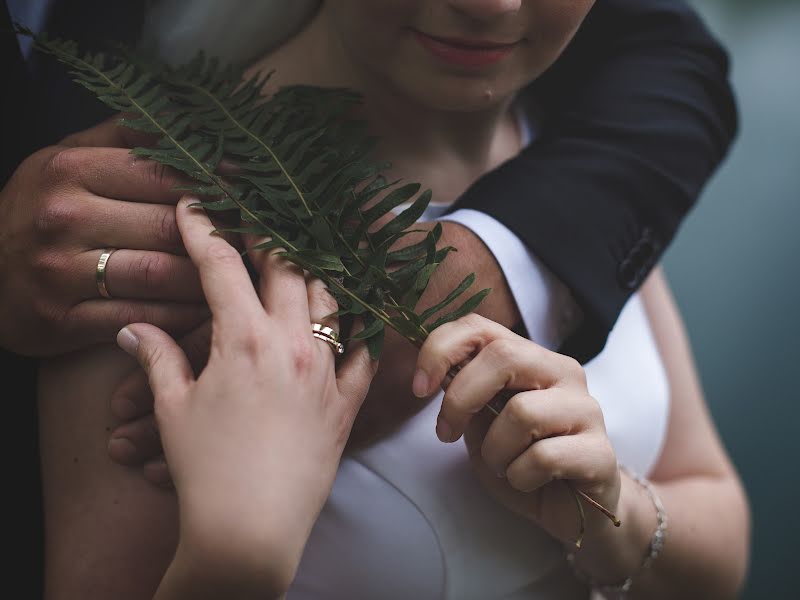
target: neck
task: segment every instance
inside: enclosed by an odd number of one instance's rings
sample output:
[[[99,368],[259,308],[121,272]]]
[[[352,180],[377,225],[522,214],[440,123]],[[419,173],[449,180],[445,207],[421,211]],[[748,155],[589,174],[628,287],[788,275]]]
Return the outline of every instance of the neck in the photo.
[[[461,112],[439,109],[419,103],[395,88],[379,73],[372,72],[350,58],[337,35],[329,24],[324,4],[306,28],[286,44],[260,61],[255,69],[277,69],[271,83],[276,87],[300,83],[331,87],[345,87],[359,91],[365,98],[361,116],[370,124],[370,129],[380,140],[376,158],[391,161],[393,166],[391,175],[414,178],[433,188],[439,200],[455,199],[472,181],[508,158],[508,148],[513,147],[513,155],[519,150],[519,136],[510,108],[512,98],[493,103],[480,111]]]

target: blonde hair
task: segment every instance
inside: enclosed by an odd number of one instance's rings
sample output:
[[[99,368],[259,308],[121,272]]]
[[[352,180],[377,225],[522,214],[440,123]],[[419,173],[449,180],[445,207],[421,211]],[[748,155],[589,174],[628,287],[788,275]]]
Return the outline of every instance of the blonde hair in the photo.
[[[310,18],[319,6],[320,0],[159,0],[149,8],[145,21],[141,42],[144,48],[173,64],[181,63],[190,59],[201,49],[211,56],[217,56],[226,61],[241,63],[251,60],[283,42],[301,28]]]

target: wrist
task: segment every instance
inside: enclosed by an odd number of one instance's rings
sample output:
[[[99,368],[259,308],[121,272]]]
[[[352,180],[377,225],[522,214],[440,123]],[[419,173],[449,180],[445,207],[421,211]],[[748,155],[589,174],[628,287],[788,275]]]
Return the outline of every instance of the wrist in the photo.
[[[286,593],[294,577],[297,565],[285,556],[276,556],[275,552],[263,553],[261,547],[249,546],[238,546],[221,539],[212,540],[213,545],[199,541],[195,538],[184,538],[183,533],[178,548],[161,585],[172,592],[164,598],[191,598],[195,600],[225,598],[256,599],[277,598]]]
[[[294,577],[300,560],[305,539],[298,539],[297,531],[310,528],[279,507],[270,514],[265,514],[263,508],[245,505],[234,511],[228,502],[224,506],[213,502],[193,502],[191,508],[187,508],[188,502],[180,502],[180,539],[173,564],[177,575],[194,579],[201,584],[203,590],[215,590],[220,593],[204,592],[205,596],[200,597],[273,598],[285,593]],[[290,518],[280,517],[281,512]]]
[[[574,568],[587,579],[600,585],[613,585],[619,583],[638,570],[642,562],[642,558],[648,553],[648,548],[658,524],[657,513],[652,500],[646,491],[623,470],[620,474],[620,495],[616,513],[621,522],[620,527],[616,527],[606,518],[593,518],[587,525],[587,530],[581,549],[569,548]]]

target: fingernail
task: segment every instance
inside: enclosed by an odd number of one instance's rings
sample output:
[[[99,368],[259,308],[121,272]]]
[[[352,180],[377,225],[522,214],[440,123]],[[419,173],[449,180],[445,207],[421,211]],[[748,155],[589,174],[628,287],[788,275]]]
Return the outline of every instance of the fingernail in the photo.
[[[445,420],[438,416],[437,420],[436,431],[437,435],[442,442],[448,443],[453,441],[453,430]]]
[[[130,355],[135,356],[137,352],[139,341],[138,337],[127,327],[125,327],[119,331],[117,335],[117,342],[120,348]]]
[[[412,390],[415,396],[422,398],[428,395],[429,383],[428,377],[424,370],[418,369],[414,376],[412,384]]]

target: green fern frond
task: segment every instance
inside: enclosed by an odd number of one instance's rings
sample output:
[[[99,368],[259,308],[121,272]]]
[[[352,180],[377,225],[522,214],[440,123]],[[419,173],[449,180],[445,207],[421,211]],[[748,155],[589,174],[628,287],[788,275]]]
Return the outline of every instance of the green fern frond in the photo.
[[[66,64],[74,78],[107,105],[128,115],[120,121],[124,126],[157,136],[154,147],[133,149],[134,154],[165,164],[188,176],[194,183],[182,188],[205,199],[199,203],[209,211],[238,210],[241,225],[228,230],[271,238],[261,248],[282,248],[286,257],[323,280],[340,307],[337,314],[363,317],[365,328],[354,339],[365,339],[373,357],[379,355],[387,325],[419,346],[432,329],[475,309],[489,291],[484,289],[464,301],[458,308],[425,325],[436,314],[449,307],[474,284],[474,276],[468,277],[438,304],[419,314],[414,310],[435,269],[453,248],[436,248],[442,232],[438,224],[422,241],[394,251],[428,206],[432,194],[415,183],[386,182],[379,174],[387,167],[370,159],[375,144],[364,123],[349,117],[362,98],[348,90],[298,86],[283,88],[267,99],[262,94],[265,77],[245,80],[243,70],[199,55],[188,64],[175,69],[156,61],[134,59],[126,48],[112,48],[109,53],[81,53],[75,43],[38,36],[18,25],[17,33],[32,37],[36,48]],[[374,232],[374,225],[406,202],[409,206]]]

